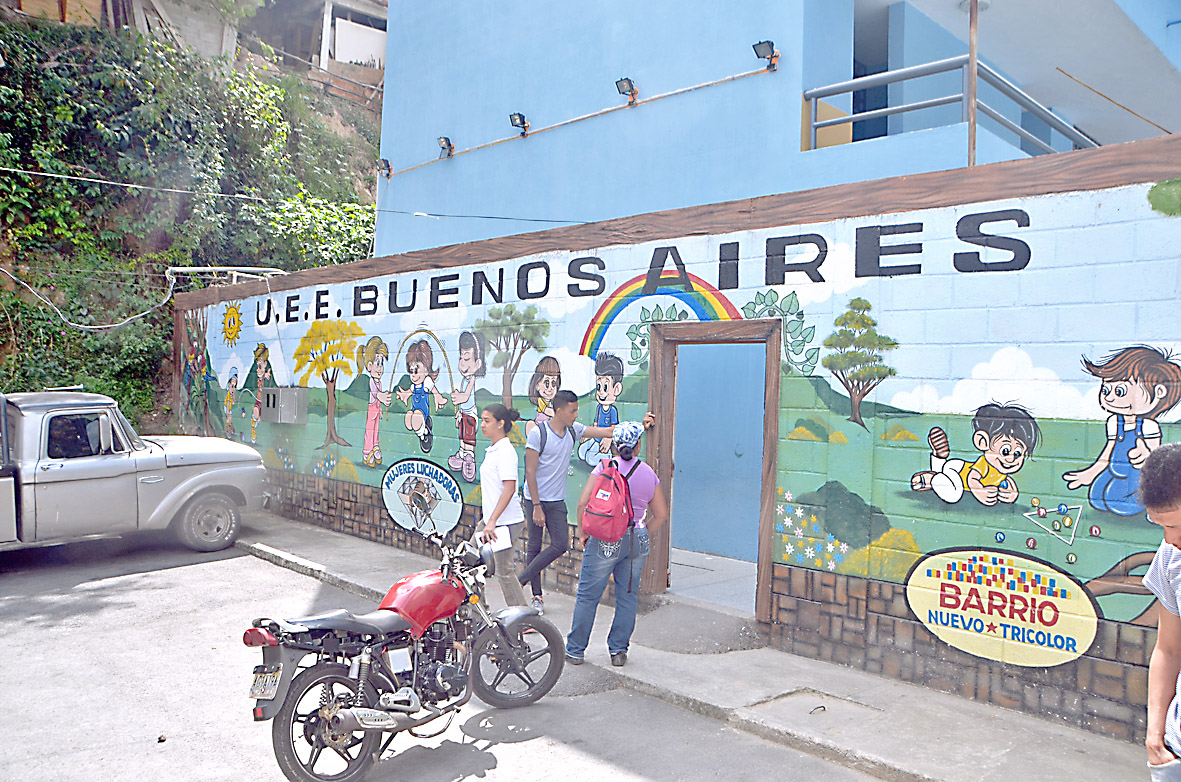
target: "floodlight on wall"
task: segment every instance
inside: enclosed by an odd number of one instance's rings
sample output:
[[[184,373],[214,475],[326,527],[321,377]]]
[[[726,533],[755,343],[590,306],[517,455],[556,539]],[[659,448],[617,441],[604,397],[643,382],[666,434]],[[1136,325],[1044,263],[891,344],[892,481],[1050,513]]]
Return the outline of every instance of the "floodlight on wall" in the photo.
[[[523,113],[516,112],[509,115],[510,122],[513,127],[520,129],[520,135],[523,137],[527,135],[530,126]]]
[[[756,43],[752,47],[757,57],[768,61],[767,70],[772,71],[776,70],[778,61],[780,54],[774,47],[773,41],[767,40]]]
[[[616,87],[619,94],[624,95],[628,97],[628,105],[635,105],[637,100],[638,92],[630,78],[624,77],[615,82]]]
[[[392,175],[392,163],[387,159],[383,158],[378,161],[378,171],[380,175],[384,175],[388,180]]]
[[[440,149],[439,159],[452,157],[454,154],[454,146],[449,137],[438,137],[437,139]]]

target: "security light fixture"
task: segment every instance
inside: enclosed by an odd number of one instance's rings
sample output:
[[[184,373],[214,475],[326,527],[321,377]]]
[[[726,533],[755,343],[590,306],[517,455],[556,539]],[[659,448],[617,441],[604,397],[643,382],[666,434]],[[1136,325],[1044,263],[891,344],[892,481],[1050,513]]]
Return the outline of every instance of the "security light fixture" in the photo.
[[[635,105],[638,93],[631,79],[624,77],[615,82],[619,94],[627,96],[629,105]]]
[[[513,127],[518,128],[522,137],[527,136],[530,126],[524,114],[518,112],[516,113],[512,113],[508,116]]]
[[[768,60],[767,70],[772,71],[776,70],[778,61],[780,54],[774,47],[773,41],[767,40],[756,43],[752,47],[757,57]]]
[[[438,137],[437,139],[440,149],[439,159],[452,157],[454,154],[454,146],[449,137]]]
[[[387,159],[383,158],[378,161],[378,168],[379,174],[384,175],[388,180],[392,175],[392,163]]]

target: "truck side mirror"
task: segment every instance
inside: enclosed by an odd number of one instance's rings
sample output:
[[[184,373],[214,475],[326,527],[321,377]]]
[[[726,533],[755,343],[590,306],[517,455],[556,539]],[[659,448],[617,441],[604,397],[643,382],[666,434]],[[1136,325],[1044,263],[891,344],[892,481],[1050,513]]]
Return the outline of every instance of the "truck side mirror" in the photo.
[[[99,415],[100,445],[101,449],[100,453],[107,454],[113,452],[113,444],[112,425],[110,419],[107,415]]]

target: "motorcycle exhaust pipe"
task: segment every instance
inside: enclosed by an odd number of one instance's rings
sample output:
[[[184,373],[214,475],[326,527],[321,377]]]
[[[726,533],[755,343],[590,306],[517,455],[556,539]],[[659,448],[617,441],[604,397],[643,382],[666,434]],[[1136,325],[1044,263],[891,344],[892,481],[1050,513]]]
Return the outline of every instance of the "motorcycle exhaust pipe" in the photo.
[[[331,719],[329,723],[331,728],[334,732],[343,734],[359,731],[386,731],[395,732],[414,727],[417,721],[402,713],[392,713],[370,708],[354,708],[338,711]]]

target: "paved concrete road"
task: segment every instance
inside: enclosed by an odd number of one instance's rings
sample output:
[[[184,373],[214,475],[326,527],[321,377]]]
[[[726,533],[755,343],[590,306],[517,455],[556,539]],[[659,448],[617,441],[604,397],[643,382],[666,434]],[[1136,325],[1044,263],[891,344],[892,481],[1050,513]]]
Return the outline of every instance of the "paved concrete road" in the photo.
[[[246,693],[259,653],[240,644],[241,634],[255,615],[293,616],[340,607],[369,611],[367,602],[234,550],[206,556],[179,549],[158,536],[124,541],[102,541],[0,555],[0,647],[3,651],[0,779],[45,780],[282,780],[271,751],[270,724],[253,723]],[[631,779],[793,779],[859,780],[867,777],[731,729],[662,702],[615,687],[612,676],[591,666],[569,667],[550,697],[526,709],[498,712],[473,700],[441,737],[421,741],[404,734],[393,743],[397,753],[372,769],[368,780],[546,779],[560,773],[564,780]]]

